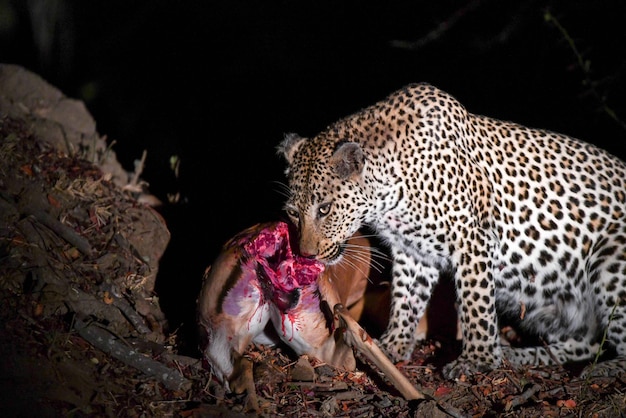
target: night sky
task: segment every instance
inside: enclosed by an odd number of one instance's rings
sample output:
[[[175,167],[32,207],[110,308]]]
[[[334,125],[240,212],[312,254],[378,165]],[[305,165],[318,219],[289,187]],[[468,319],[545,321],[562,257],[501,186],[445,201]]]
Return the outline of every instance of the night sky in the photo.
[[[37,73],[71,97],[84,100],[96,121],[98,132],[112,141],[119,160],[129,172],[144,149],[149,153],[143,178],[150,183],[150,190],[165,202],[168,194],[181,193],[181,202],[161,208],[173,236],[162,262],[157,284],[163,310],[182,336],[193,329],[195,302],[204,268],[215,259],[221,245],[235,233],[258,222],[282,219],[280,186],[284,166],[274,150],[286,132],[313,135],[335,120],[376,102],[407,83],[427,81],[451,93],[472,112],[566,133],[602,146],[622,158],[626,157],[626,1],[600,1],[355,1],[121,1],[59,1],[48,46],[37,48],[34,39],[44,31],[40,14],[27,13],[26,2],[18,0],[0,5],[0,52],[3,62],[20,64]],[[170,156],[178,155],[181,161],[178,179],[168,167]],[[556,18],[568,36],[545,18],[546,11]]]

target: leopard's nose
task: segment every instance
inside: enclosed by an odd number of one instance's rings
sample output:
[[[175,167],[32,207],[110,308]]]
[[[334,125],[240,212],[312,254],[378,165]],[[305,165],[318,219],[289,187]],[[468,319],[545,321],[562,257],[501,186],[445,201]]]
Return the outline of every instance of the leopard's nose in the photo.
[[[310,259],[314,259],[316,257],[317,253],[312,253],[308,251],[302,250],[302,248],[299,252],[302,257]]]
[[[302,257],[309,258],[315,258],[318,254],[319,253],[317,244],[316,243],[308,242],[304,240],[300,240],[298,248],[298,252]]]

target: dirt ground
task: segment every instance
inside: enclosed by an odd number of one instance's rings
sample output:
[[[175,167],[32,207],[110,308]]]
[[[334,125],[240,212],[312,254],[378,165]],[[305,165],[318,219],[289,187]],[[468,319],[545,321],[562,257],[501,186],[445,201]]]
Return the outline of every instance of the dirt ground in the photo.
[[[177,354],[177,336],[169,333],[154,288],[160,260],[170,239],[166,221],[148,203],[155,202],[140,180],[140,164],[135,173],[126,173],[119,165],[106,140],[95,131],[95,123],[80,102],[71,100],[35,75],[13,66],[0,65],[0,383],[0,403],[3,416],[176,417],[249,416],[243,409],[245,395],[226,393],[197,358]],[[306,357],[299,359],[286,348],[251,347],[248,356],[254,363],[254,378],[263,416],[331,416],[368,417],[391,416],[620,417],[626,416],[626,375],[585,380],[576,378],[582,366],[515,369],[508,367],[454,382],[443,379],[438,370],[459,352],[459,343],[447,328],[434,323],[429,339],[416,350],[410,362],[396,366],[431,400],[406,402],[370,362],[358,355],[356,372],[339,371]]]

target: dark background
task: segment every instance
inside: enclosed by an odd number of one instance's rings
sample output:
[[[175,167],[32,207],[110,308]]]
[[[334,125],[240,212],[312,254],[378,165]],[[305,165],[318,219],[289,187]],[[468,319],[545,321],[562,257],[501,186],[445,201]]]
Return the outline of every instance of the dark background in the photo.
[[[161,207],[173,237],[162,262],[156,286],[164,310],[181,339],[181,350],[193,351],[195,301],[204,268],[213,261],[226,239],[256,222],[281,219],[283,164],[274,151],[285,132],[313,135],[335,120],[381,99],[394,90],[410,82],[428,81],[456,96],[470,111],[569,134],[599,145],[623,158],[626,154],[626,1],[498,1],[255,1],[128,1],[0,0],[0,60],[21,65],[38,73],[69,96],[84,101],[97,122],[98,132],[112,140],[119,160],[129,172],[144,149],[149,157],[142,177],[150,183],[150,191],[167,203],[167,194],[181,193],[179,202]],[[170,169],[169,160],[174,154],[181,159],[179,177]],[[544,18],[546,11],[556,18],[567,34]]]

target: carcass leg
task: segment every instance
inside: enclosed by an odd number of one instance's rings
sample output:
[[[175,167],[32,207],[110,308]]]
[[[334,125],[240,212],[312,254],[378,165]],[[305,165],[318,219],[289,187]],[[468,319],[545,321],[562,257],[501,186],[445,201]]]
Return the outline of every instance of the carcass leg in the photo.
[[[344,337],[345,341],[355,349],[364,355],[371,361],[384,373],[387,378],[402,395],[406,400],[425,399],[431,398],[416,389],[411,383],[395,366],[373,341],[367,333],[350,315],[346,308],[340,304],[334,306],[334,312],[340,326],[346,329]]]

